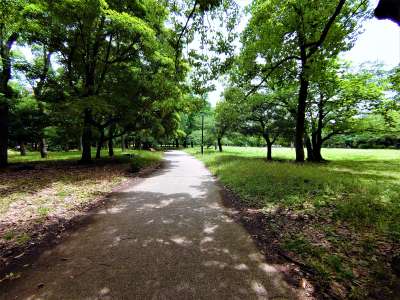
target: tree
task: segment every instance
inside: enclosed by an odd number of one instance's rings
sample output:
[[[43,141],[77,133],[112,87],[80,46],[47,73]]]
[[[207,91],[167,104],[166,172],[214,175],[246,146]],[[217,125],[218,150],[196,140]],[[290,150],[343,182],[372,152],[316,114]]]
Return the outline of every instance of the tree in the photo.
[[[314,81],[310,83],[309,104],[307,110],[307,131],[305,137],[305,141],[308,152],[308,160],[313,161],[322,161],[321,149],[323,144],[335,135],[349,133],[355,131],[358,116],[368,113],[378,106],[383,98],[383,91],[378,79],[370,69],[366,70],[361,70],[355,73],[351,73],[349,69],[331,61],[325,65],[325,71],[314,77]]]
[[[23,23],[22,12],[24,7],[25,1],[21,0],[12,0],[8,1],[0,1],[0,67],[1,65],[0,74],[0,167],[7,165],[8,157],[7,152],[8,148],[9,122],[9,103],[13,95],[13,92],[9,84],[12,72],[12,55],[11,51],[13,46],[17,41],[23,29]]]
[[[264,83],[280,69],[284,69],[288,73],[294,73],[297,77],[299,89],[296,116],[296,133],[295,137],[296,151],[296,162],[304,162],[304,153],[303,142],[305,126],[305,116],[311,75],[322,70],[318,67],[319,57],[335,57],[340,51],[349,49],[355,36],[358,23],[366,15],[368,2],[364,0],[354,1],[338,0],[340,1],[318,1],[304,0],[268,1],[260,0],[254,2],[251,8],[252,17],[244,32],[242,39],[244,46],[242,52],[242,64],[248,79],[259,78],[259,83],[250,89],[249,94],[262,87]],[[256,60],[264,60],[262,64],[257,64]]]
[[[68,1],[56,3],[49,1],[35,1],[36,6],[31,9],[31,19],[41,24],[50,22],[52,26],[52,38],[54,50],[60,54],[60,62],[64,67],[63,80],[68,83],[67,97],[81,107],[83,120],[82,149],[82,162],[91,161],[92,126],[100,128],[105,124],[100,120],[96,120],[96,114],[102,119],[109,114],[108,106],[110,99],[113,99],[105,87],[119,84],[112,79],[116,72],[131,67],[142,68],[140,66],[156,60],[162,65],[163,48],[155,36],[169,33],[163,26],[167,14],[165,7],[154,1],[146,1],[144,5],[138,1],[131,1],[127,3],[111,0],[107,1],[92,0],[88,1]]]
[[[238,122],[240,112],[237,106],[233,103],[229,102],[225,100],[221,100],[216,104],[215,113],[215,128],[217,141],[219,152],[223,152],[222,145],[222,138],[228,133],[238,127],[237,120]]]

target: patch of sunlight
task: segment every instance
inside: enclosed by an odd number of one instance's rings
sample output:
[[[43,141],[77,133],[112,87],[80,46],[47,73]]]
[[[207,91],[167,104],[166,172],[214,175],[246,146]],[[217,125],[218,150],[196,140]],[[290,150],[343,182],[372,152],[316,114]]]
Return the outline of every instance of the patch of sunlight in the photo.
[[[259,263],[259,268],[266,273],[273,273],[277,272],[277,269],[274,267],[265,263],[261,263],[260,265]]]
[[[263,260],[263,256],[259,253],[252,253],[247,256],[251,259],[250,260],[258,262],[262,262]]]
[[[205,224],[204,227],[203,232],[206,234],[214,234],[215,230],[219,227],[219,225]]]
[[[249,270],[249,268],[246,264],[242,263],[237,265],[236,265],[233,267],[237,270],[243,271],[248,270]]]
[[[252,281],[251,282],[251,286],[252,290],[256,293],[259,298],[257,299],[267,299],[268,295],[268,294],[265,288],[260,282],[254,280]]]
[[[113,241],[109,247],[114,247],[118,246],[121,240],[121,237],[120,236],[116,236]]]
[[[146,239],[148,240],[144,240],[142,244],[142,247],[146,247],[155,240],[151,239]]]
[[[212,209],[216,209],[220,210],[221,208],[221,207],[217,202],[213,202],[208,204],[207,203],[207,207]]]
[[[171,199],[167,200],[161,200],[159,204],[145,204],[142,206],[136,209],[136,211],[140,211],[152,209],[158,209],[163,208],[168,206],[175,201],[174,199]]]
[[[110,288],[106,287],[102,288],[99,292],[99,295],[102,296],[104,296],[110,293],[111,292]]]
[[[203,263],[204,266],[209,267],[217,267],[221,269],[225,268],[227,265],[227,263],[214,260],[210,261],[207,261]]]
[[[174,223],[174,220],[172,219],[162,219],[162,223],[165,224],[170,224]]]
[[[192,241],[191,241],[185,237],[181,236],[175,236],[171,238],[170,239],[170,240],[179,245],[184,246],[188,246],[192,245]]]
[[[170,242],[164,240],[164,239],[159,238],[155,240],[157,241],[156,242],[160,243],[161,244],[170,245]]]
[[[210,242],[214,241],[214,238],[210,237],[205,237],[200,241],[200,245]]]
[[[109,208],[104,209],[100,210],[97,214],[103,215],[106,214],[116,214],[121,213],[125,208],[126,210],[127,205],[123,204],[125,205],[120,205]]]

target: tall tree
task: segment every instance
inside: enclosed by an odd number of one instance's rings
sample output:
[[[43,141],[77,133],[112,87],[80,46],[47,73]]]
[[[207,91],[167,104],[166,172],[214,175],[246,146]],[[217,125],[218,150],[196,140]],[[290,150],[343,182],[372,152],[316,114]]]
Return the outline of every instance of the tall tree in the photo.
[[[368,1],[364,0],[352,1],[341,0],[337,1],[292,0],[278,1],[271,1],[260,0],[253,2],[251,8],[252,16],[244,32],[242,40],[244,45],[242,53],[242,58],[250,76],[249,79],[258,78],[260,83],[250,88],[250,94],[259,88],[278,70],[283,68],[286,72],[294,72],[297,76],[299,89],[296,116],[296,133],[295,137],[296,151],[296,161],[300,162],[304,161],[304,153],[303,142],[305,126],[305,117],[310,79],[313,72],[319,72],[318,63],[320,57],[335,57],[340,51],[349,49],[356,34],[359,22],[367,14]],[[263,60],[262,64],[255,68],[256,60]]]
[[[12,97],[13,92],[9,84],[12,73],[12,55],[11,51],[14,44],[15,44],[21,33],[23,28],[22,24],[23,24],[22,12],[24,7],[25,1],[21,0],[12,0],[8,1],[1,1],[0,4],[0,167],[7,165],[8,159],[7,151],[8,149],[9,120],[9,102]]]

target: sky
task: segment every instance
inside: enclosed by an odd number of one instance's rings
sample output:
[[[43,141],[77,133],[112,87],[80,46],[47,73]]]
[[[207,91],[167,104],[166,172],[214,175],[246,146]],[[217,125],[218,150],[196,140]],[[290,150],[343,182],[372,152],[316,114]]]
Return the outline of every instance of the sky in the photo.
[[[353,48],[349,51],[342,54],[343,58],[350,61],[356,66],[365,62],[382,62],[389,70],[400,63],[400,26],[388,20],[378,20],[374,18],[364,22],[363,27],[363,31],[359,36]],[[220,99],[224,88],[223,82],[215,82],[216,90],[208,94],[208,100],[214,107],[216,102]],[[246,0],[237,2],[243,7],[249,3],[249,1]],[[246,19],[244,19],[239,26],[239,30],[243,29],[245,26]],[[376,7],[378,0],[372,0],[370,3],[372,7]]]

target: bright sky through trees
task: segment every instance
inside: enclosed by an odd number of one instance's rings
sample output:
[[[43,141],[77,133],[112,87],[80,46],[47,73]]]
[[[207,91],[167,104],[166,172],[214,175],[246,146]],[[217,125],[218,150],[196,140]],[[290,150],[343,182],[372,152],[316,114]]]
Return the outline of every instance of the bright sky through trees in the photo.
[[[354,47],[349,51],[343,54],[343,58],[350,61],[356,66],[365,62],[373,62],[378,61],[384,63],[387,68],[389,69],[394,67],[400,63],[400,28],[393,22],[386,20],[378,20],[374,18],[365,22],[363,27],[364,31],[357,40]],[[220,99],[220,96],[224,89],[223,80],[218,81],[220,82],[216,82],[216,90],[208,94],[208,100],[214,107],[216,102]],[[246,25],[249,17],[245,16],[239,26],[239,30],[242,31]],[[252,1],[247,0],[237,2],[243,8]],[[378,0],[371,0],[371,7],[376,7]]]

